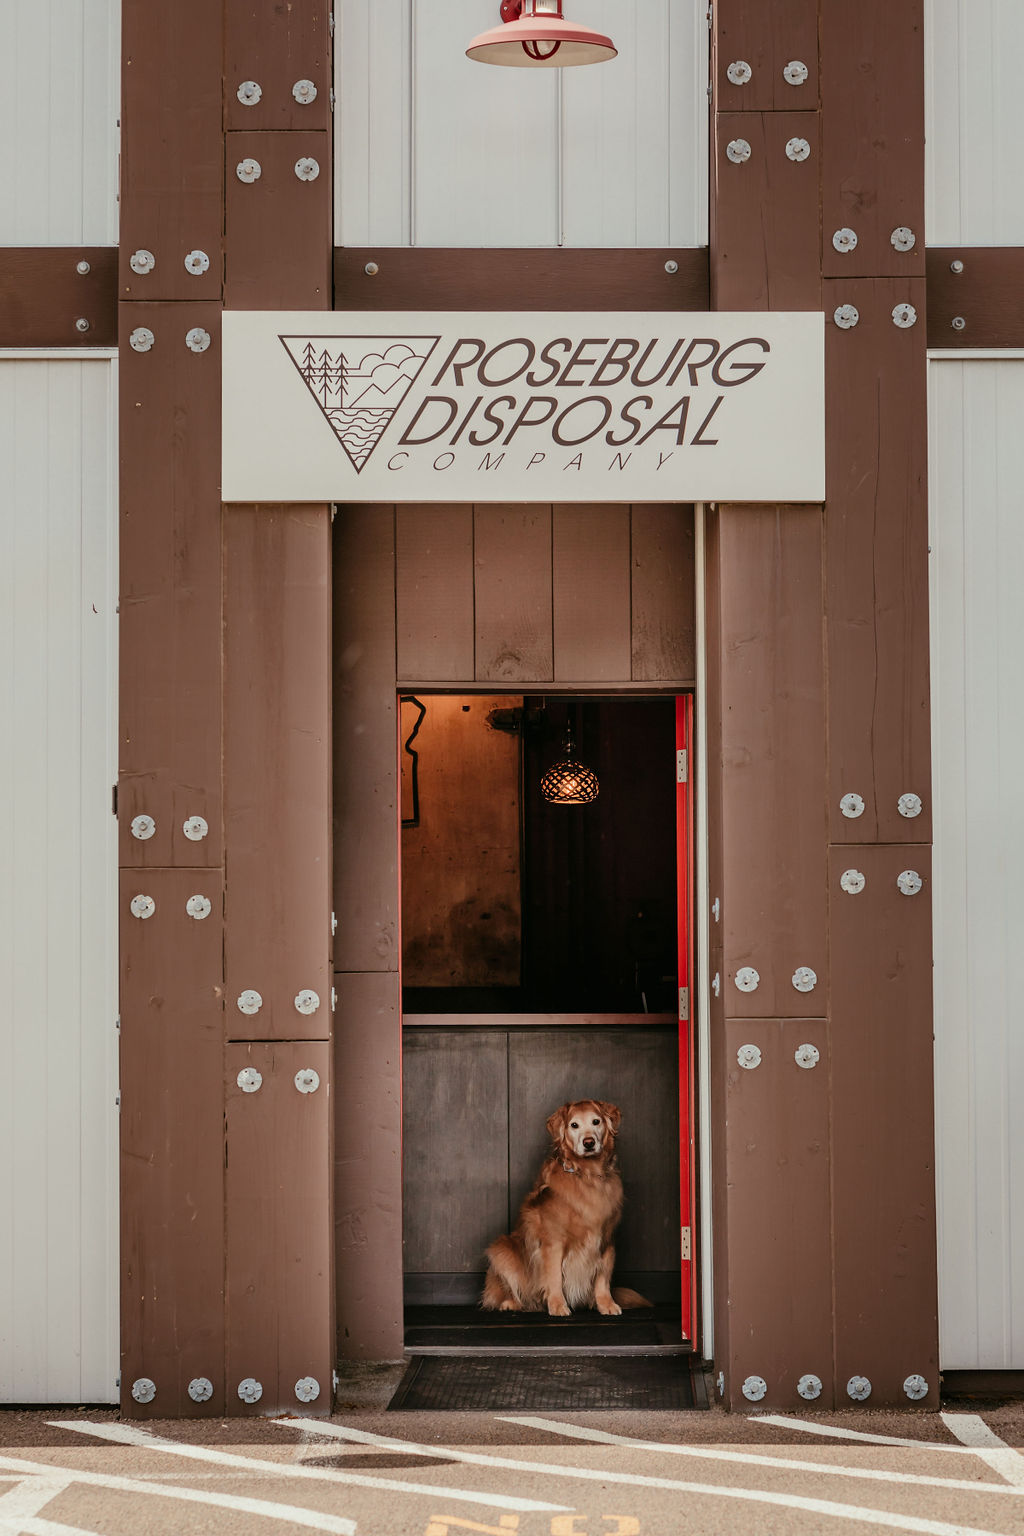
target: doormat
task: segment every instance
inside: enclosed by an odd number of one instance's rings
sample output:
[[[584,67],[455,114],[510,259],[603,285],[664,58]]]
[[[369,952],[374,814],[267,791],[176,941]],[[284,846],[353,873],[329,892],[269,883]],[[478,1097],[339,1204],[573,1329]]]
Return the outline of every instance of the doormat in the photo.
[[[702,1373],[686,1356],[654,1356],[554,1358],[495,1356],[421,1356],[412,1360],[388,1406],[389,1410],[492,1411],[695,1410],[709,1407]]]

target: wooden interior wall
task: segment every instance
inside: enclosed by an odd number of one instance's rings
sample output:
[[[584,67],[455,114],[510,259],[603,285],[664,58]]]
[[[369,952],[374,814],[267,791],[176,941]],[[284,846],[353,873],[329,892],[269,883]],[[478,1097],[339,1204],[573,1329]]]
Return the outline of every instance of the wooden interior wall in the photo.
[[[331,1013],[329,823],[329,509],[220,508],[219,320],[222,307],[330,307],[331,177],[329,21],[326,3],[255,10],[243,0],[188,0],[170,9],[124,0],[120,278],[121,398],[121,748],[119,812],[122,877],[122,1410],[136,1418],[330,1410],[333,1370],[330,1080]],[[243,182],[235,167],[246,158],[260,162],[262,177]],[[316,159],[320,174],[302,180],[294,168],[298,159]],[[132,908],[140,894],[156,903],[148,919]]]
[[[402,828],[402,983],[408,987],[518,986],[521,978],[522,949],[520,735],[494,729],[487,721],[491,711],[522,706],[522,697],[513,695],[431,696],[411,749],[417,753],[417,822]],[[420,717],[414,707],[403,706],[403,742]],[[403,782],[403,822],[407,821],[412,808]],[[402,750],[403,780],[412,769],[408,750]]]
[[[824,308],[826,316],[827,503],[821,508],[718,508],[709,528],[708,611],[711,873],[721,921],[712,927],[716,1206],[717,1359],[730,1406],[822,1406],[907,1404],[909,1377],[924,1377],[929,1404],[938,1402],[931,1070],[930,927],[926,862],[930,838],[925,446],[923,23],[921,0],[842,7],[825,0],[720,0],[714,8],[713,303],[718,309]],[[908,866],[923,873],[924,891],[904,896],[896,879]],[[800,1069],[794,1053],[806,1044],[818,1051],[818,1064]],[[745,1070],[736,1053],[756,1045],[761,1064]]]
[[[573,506],[572,505],[406,505],[396,510],[396,572],[398,615],[398,677],[403,684],[548,683],[625,687],[642,684],[692,683],[695,667],[693,509],[669,504]]]

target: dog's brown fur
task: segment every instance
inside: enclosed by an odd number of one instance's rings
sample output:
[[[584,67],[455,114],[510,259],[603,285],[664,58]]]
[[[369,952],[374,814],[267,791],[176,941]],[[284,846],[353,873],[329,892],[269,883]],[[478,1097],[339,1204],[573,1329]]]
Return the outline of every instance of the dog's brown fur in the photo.
[[[624,1308],[651,1305],[634,1291],[609,1287],[616,1254],[611,1241],[622,1211],[623,1191],[615,1154],[615,1141],[622,1117],[617,1106],[604,1101],[584,1100],[565,1104],[546,1121],[554,1145],[520,1211],[514,1231],[497,1239],[487,1250],[488,1270],[480,1304],[487,1310],[538,1311],[545,1307],[551,1316],[569,1316],[572,1306],[595,1307],[604,1315],[619,1315]],[[590,1137],[595,1146],[585,1146],[584,1137]]]

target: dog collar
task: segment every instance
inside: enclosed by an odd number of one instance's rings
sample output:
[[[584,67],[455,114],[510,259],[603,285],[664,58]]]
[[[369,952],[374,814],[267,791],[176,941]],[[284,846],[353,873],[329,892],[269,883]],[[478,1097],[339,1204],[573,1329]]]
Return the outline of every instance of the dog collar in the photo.
[[[563,1159],[559,1159],[560,1165],[565,1172],[579,1176],[580,1174],[580,1169],[568,1163]]]

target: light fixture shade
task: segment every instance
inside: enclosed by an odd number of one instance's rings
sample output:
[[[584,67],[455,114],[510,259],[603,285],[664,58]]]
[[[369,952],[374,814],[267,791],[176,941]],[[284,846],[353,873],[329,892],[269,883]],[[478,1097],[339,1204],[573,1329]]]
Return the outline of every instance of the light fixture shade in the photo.
[[[586,26],[563,19],[559,2],[556,15],[534,13],[492,28],[473,39],[466,51],[469,58],[479,62],[512,67],[537,68],[562,68],[609,61],[617,56],[617,51],[610,38]],[[530,0],[526,0],[524,10],[533,10]]]
[[[540,785],[542,795],[549,803],[563,805],[583,805],[591,803],[599,796],[599,782],[597,776],[591,769],[575,760],[571,726],[566,733],[563,757],[543,775]]]

